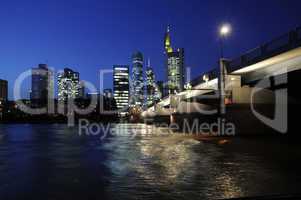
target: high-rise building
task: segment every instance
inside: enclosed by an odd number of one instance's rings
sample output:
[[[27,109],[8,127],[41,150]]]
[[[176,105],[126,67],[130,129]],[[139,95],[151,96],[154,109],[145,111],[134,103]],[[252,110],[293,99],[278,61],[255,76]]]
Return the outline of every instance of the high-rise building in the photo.
[[[42,102],[44,102],[45,103],[48,98],[49,79],[49,74],[50,72],[48,68],[47,64],[39,64],[37,68],[32,68],[32,74],[31,91],[31,95],[30,93],[31,100],[34,104],[38,104]]]
[[[129,105],[129,66],[127,65],[117,65],[113,66],[113,76],[114,96],[116,102],[117,108],[118,109],[124,109],[128,107]]]
[[[165,36],[164,44],[165,52],[167,59],[166,66],[167,64],[167,69],[168,87],[169,93],[174,93],[182,91],[184,87],[184,72],[185,68],[184,67],[184,50],[183,48],[179,48],[175,50],[172,48],[171,43],[170,30],[168,25],[168,27]]]
[[[104,99],[103,106],[104,110],[109,111],[115,110],[116,108],[116,103],[114,98],[113,97],[112,89],[108,88],[103,90],[103,95]]]
[[[5,111],[5,108],[7,104],[8,94],[8,82],[5,80],[0,79],[0,119],[2,119],[4,111]]]
[[[168,74],[168,88],[170,93],[179,92],[183,90],[184,86],[184,49],[183,48],[179,49],[176,49],[178,50],[167,54],[167,58]]]
[[[64,71],[59,73],[58,76],[58,100],[61,102],[65,102],[70,98],[74,99],[79,98],[80,98],[80,88],[81,88],[79,80],[79,73],[72,70],[68,68],[65,68]]]
[[[111,98],[113,97],[112,89],[108,88],[106,89],[104,89],[103,92],[104,97]]]
[[[85,97],[86,99],[85,86],[85,82],[84,81],[80,81],[79,84],[79,93],[78,98],[84,99]]]
[[[155,102],[159,102],[162,98],[164,95],[164,85],[163,81],[157,81],[155,89],[155,95],[154,93],[155,98]]]
[[[142,53],[137,51],[132,56],[132,62],[133,66],[132,69],[131,88],[131,92],[130,105],[133,106],[138,106],[142,107],[144,102],[144,90],[143,71],[143,57]]]
[[[156,97],[155,96],[155,75],[153,69],[150,64],[150,60],[148,60],[148,65],[146,71],[146,105],[149,107],[153,105]]]
[[[8,82],[5,80],[0,79],[0,100],[3,101],[7,101],[8,95]]]

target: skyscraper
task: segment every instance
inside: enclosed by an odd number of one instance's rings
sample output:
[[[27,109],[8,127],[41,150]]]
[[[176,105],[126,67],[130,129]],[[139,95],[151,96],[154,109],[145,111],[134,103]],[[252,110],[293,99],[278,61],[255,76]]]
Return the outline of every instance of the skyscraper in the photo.
[[[81,88],[79,80],[79,73],[72,70],[68,68],[65,68],[64,71],[58,74],[58,100],[61,102],[68,102],[66,101],[70,98],[75,99],[80,97],[80,90]]]
[[[161,100],[161,99],[164,95],[164,85],[163,81],[157,81],[155,89],[155,95],[154,93],[155,98],[155,102],[157,102]]]
[[[131,96],[130,105],[133,106],[138,106],[142,107],[144,102],[144,91],[143,72],[143,57],[142,53],[137,51],[132,56],[132,63],[133,65],[132,70],[131,89]]]
[[[8,82],[5,80],[1,80],[0,78],[0,119],[2,119],[5,108],[7,104],[8,92]]]
[[[82,98],[82,99],[86,98],[85,83],[84,81],[79,81],[79,93],[78,98]]]
[[[167,69],[168,87],[169,93],[174,93],[182,91],[184,87],[184,59],[184,50],[183,48],[179,48],[176,50],[173,49],[171,44],[170,29],[168,25],[167,30],[165,36],[164,44],[165,52],[167,59],[166,66],[167,64]]]
[[[113,81],[114,93],[114,97],[116,101],[117,108],[119,109],[123,109],[128,107],[129,105],[129,66],[127,65],[116,65],[114,66],[113,67]]]
[[[49,70],[47,64],[39,64],[38,68],[32,68],[32,73],[31,92],[30,96],[33,104],[34,105],[40,105],[46,103],[46,102],[48,98],[48,90],[50,85],[48,84],[50,83],[49,76],[50,71]]]
[[[103,104],[104,110],[107,110],[108,111],[116,109],[116,103],[114,98],[113,97],[112,89],[108,88],[106,89],[104,89],[103,92],[104,101]]]
[[[0,79],[0,100],[3,101],[7,101],[8,95],[8,82],[5,80]]]
[[[150,60],[148,60],[148,65],[146,71],[146,103],[148,107],[152,106],[154,104],[155,96],[155,77],[153,69],[150,64]]]
[[[104,97],[111,98],[113,97],[112,90],[113,89],[107,88],[103,90],[103,93]]]

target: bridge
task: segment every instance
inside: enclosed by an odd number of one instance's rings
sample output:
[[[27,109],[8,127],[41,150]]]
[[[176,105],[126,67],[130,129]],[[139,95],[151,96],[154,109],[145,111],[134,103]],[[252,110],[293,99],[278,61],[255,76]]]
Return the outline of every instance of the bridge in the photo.
[[[267,77],[274,77],[301,70],[301,26],[295,29],[253,49],[234,59],[229,60],[225,59],[221,59],[220,66],[215,68],[201,75],[189,82],[190,88],[183,91],[177,94],[168,96],[164,98],[159,102],[142,113],[142,117],[167,116],[171,115],[174,113],[192,113],[196,112],[200,109],[210,109],[211,105],[216,105],[218,100],[224,95],[224,99],[222,101],[226,104],[243,104],[250,103],[250,94],[254,86],[257,83]],[[259,102],[265,103],[269,101],[268,95],[263,97]],[[208,104],[208,100],[203,104],[204,100],[209,98],[213,99]]]

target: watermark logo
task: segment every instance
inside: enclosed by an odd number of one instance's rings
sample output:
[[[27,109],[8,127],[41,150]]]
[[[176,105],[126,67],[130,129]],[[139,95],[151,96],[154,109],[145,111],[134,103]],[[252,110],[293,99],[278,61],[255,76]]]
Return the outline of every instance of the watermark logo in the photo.
[[[254,115],[261,121],[265,124],[281,133],[286,133],[288,128],[288,97],[287,88],[283,88],[275,89],[278,87],[276,86],[285,85],[288,83],[287,71],[285,68],[280,71],[278,71],[271,76],[266,77],[257,83],[253,90],[252,89],[251,98],[251,109]],[[257,103],[254,101],[256,94],[257,94],[261,92],[270,92],[271,90],[274,95],[274,117],[272,118],[267,117],[261,114],[257,111],[256,110],[254,106]]]
[[[133,126],[130,124],[113,124],[109,123],[107,124],[92,122],[91,124],[90,121],[86,119],[79,119],[78,130],[79,136],[95,136],[102,140],[106,139],[109,136],[129,136],[132,138],[139,136],[147,136],[164,135],[183,134],[186,136],[198,136],[196,135],[205,136],[234,136],[236,129],[234,123],[228,122],[224,119],[218,118],[216,122],[210,123],[206,122],[202,122],[198,119],[194,119],[192,123],[185,119],[180,127],[180,123],[159,123],[151,125],[146,125],[146,123],[140,124],[136,124]]]
[[[119,107],[115,110],[104,110],[104,95],[91,95],[90,100],[88,105],[82,107],[77,105],[72,89],[78,89],[78,85],[73,85],[69,83],[58,83],[58,91],[62,87],[67,95],[65,100],[61,101],[59,95],[57,104],[55,103],[54,90],[55,75],[60,74],[55,72],[54,68],[48,68],[47,71],[35,69],[36,75],[47,77],[47,90],[48,94],[47,104],[42,107],[37,108],[29,106],[19,99],[21,99],[21,87],[25,79],[33,76],[33,71],[29,70],[25,71],[16,79],[14,87],[14,97],[20,110],[31,115],[48,114],[54,114],[58,113],[67,116],[69,126],[75,126],[75,115],[81,115],[83,118],[98,109],[98,113],[107,114],[118,114],[123,113],[132,114],[136,114],[145,121],[148,117],[165,116],[170,116],[170,122],[167,124],[162,124],[159,126],[166,126],[169,130],[176,131],[180,130],[189,133],[197,133],[219,135],[235,135],[235,125],[226,121],[227,117],[226,108],[226,99],[232,104],[232,92],[237,87],[236,82],[230,79],[235,79],[235,76],[226,74],[226,69],[223,74],[223,85],[218,77],[210,78],[209,75],[203,77],[203,81],[196,86],[186,87],[185,91],[169,91],[169,93],[165,98],[161,98],[163,91],[158,95],[158,99],[151,106],[143,104],[138,109],[130,103],[136,101],[137,97],[131,94],[132,80],[129,72],[125,73],[128,80],[119,79],[121,75],[124,76],[124,72],[120,72],[115,78],[120,84],[124,84],[129,88],[118,96],[112,96],[117,100],[124,103],[124,107]],[[283,85],[287,84],[287,72],[284,68],[284,70],[276,72],[260,81],[252,88],[249,101],[252,113],[263,123],[272,128],[282,133],[287,133],[287,90],[285,87],[277,88],[276,85]],[[275,114],[273,118],[265,116],[256,110],[256,96],[263,91],[269,91],[275,95]],[[95,123],[90,123],[87,118],[79,120],[80,128],[80,135],[84,135],[83,131],[92,135],[98,135],[102,133],[104,138],[107,136],[107,132],[110,131],[110,125],[106,126]],[[174,121],[174,115],[188,115],[192,113],[196,113],[205,117],[211,115],[216,116],[216,120],[210,124],[204,122],[200,123],[198,118],[189,122],[183,118],[182,122],[178,122]],[[105,76],[114,74],[114,70],[110,69],[104,69],[99,71],[99,89],[103,91]],[[82,81],[88,91],[97,91],[96,87],[91,83],[87,81]],[[139,90],[144,90],[148,87],[147,82],[143,82],[143,85],[138,85]],[[152,83],[151,87],[152,91],[160,89],[156,83]],[[154,94],[145,94],[144,99],[154,99]],[[202,103],[203,101],[212,102],[220,102],[215,105],[212,103]],[[187,70],[187,77],[190,77],[190,70]],[[270,77],[274,77],[272,83]],[[165,83],[163,87],[169,85]],[[240,80],[238,78],[240,87]]]

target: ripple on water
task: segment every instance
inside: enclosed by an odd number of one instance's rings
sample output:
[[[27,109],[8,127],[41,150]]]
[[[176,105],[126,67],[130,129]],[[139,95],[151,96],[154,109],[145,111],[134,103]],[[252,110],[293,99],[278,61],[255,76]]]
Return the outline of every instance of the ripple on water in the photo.
[[[211,199],[236,197],[298,191],[300,183],[298,162],[300,158],[289,152],[282,146],[275,146],[286,153],[276,154],[277,158],[284,155],[286,160],[295,162],[291,165],[287,164],[286,168],[280,168],[278,163],[269,162],[267,158],[262,156],[263,152],[258,150],[258,142],[250,144],[249,140],[243,140],[238,138],[236,143],[243,147],[249,147],[244,152],[239,148],[233,148],[235,141],[225,145],[218,145],[214,143],[200,142],[179,134],[167,134],[168,130],[144,125],[117,124],[113,128],[119,133],[102,141],[86,135],[80,137],[77,133],[77,128],[71,129],[63,125],[9,125],[1,128],[0,136],[5,129],[5,137],[0,138],[0,199],[6,199],[1,196],[4,192],[12,195],[23,192],[34,195],[31,191],[44,191],[50,194],[56,194],[53,199],[80,199],[87,194],[91,197],[99,197],[105,194],[111,199],[197,199]],[[18,176],[18,182],[11,181]],[[231,145],[230,150],[226,147]],[[265,147],[267,143],[262,143]]]

